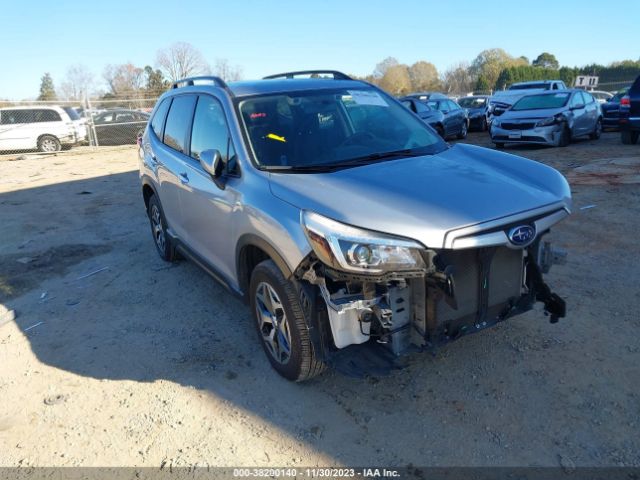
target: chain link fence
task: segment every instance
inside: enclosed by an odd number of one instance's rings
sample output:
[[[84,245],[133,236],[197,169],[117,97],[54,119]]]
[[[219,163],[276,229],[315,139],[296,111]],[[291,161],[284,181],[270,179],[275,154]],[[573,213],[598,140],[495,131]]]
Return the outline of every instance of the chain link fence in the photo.
[[[131,98],[87,99],[80,101],[0,101],[0,156],[20,154],[48,154],[63,151],[111,146],[136,145],[137,135],[144,130],[157,98],[142,98]]]

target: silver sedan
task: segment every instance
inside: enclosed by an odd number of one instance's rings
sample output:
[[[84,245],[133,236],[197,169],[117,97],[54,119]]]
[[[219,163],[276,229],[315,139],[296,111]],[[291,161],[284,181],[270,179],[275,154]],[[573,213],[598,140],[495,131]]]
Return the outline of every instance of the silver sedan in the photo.
[[[563,90],[547,92],[525,96],[519,100],[507,111],[492,122],[490,132],[492,140],[497,148],[503,148],[505,144],[540,144],[554,146],[566,146],[576,137],[588,135],[593,139],[599,138],[602,130],[602,114],[600,105],[590,93],[580,90]]]

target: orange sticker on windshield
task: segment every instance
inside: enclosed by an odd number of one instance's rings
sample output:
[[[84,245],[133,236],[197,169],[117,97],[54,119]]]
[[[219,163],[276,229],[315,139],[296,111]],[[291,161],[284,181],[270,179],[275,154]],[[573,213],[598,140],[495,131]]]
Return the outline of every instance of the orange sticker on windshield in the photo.
[[[286,142],[286,141],[285,137],[276,135],[272,133],[269,133],[266,137],[270,139],[275,140],[282,142]]]

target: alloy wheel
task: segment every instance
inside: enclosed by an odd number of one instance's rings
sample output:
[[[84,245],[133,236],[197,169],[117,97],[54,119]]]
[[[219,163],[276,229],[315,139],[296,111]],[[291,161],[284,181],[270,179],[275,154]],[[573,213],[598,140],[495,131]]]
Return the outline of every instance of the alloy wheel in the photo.
[[[266,282],[262,282],[256,287],[255,298],[255,305],[258,324],[262,338],[271,356],[280,364],[286,364],[289,360],[291,356],[291,335],[285,311],[283,305],[273,287]]]
[[[152,227],[154,239],[158,248],[163,253],[165,249],[165,237],[160,210],[156,205],[152,205],[150,218],[151,218]]]

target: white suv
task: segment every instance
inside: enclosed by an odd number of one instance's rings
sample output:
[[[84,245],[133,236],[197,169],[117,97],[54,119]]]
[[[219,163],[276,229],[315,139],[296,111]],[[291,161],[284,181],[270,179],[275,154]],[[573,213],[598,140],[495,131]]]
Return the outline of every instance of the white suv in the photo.
[[[10,107],[0,109],[0,151],[17,150],[29,150],[36,149],[43,152],[51,152],[58,151],[65,147],[70,147],[84,141],[87,135],[86,121],[82,120],[74,109],[70,107],[50,106]]]

